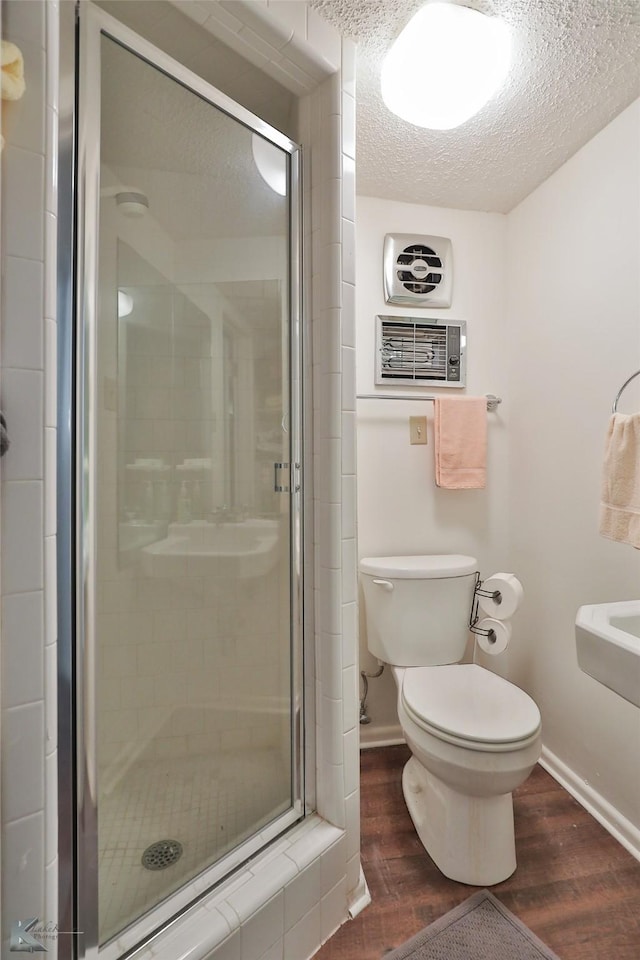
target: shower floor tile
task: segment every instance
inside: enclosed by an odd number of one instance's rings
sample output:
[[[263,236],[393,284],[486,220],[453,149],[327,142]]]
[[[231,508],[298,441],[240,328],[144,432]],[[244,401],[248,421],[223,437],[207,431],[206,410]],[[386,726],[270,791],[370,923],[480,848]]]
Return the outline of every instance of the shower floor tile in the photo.
[[[101,796],[99,814],[99,914],[101,943],[109,939],[160,901],[290,807],[290,770],[277,749],[245,750],[164,760],[142,757],[110,792]],[[183,853],[178,861],[161,870],[147,870],[141,863],[143,852],[151,844],[164,838],[182,843]]]

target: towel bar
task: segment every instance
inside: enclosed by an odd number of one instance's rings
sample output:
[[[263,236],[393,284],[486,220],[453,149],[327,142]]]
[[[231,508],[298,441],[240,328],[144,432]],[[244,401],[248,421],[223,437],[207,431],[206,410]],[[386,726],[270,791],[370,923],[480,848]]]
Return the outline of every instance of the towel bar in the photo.
[[[636,377],[640,376],[640,370],[638,370],[629,377],[623,384],[619,390],[614,400],[612,407],[612,413],[617,413],[617,405],[621,395],[625,389]]]
[[[357,394],[356,399],[402,400],[407,401],[427,401],[434,402],[436,397],[432,395],[415,396],[398,394]],[[491,394],[486,395],[487,405],[487,411],[493,412],[502,401],[501,398]]]

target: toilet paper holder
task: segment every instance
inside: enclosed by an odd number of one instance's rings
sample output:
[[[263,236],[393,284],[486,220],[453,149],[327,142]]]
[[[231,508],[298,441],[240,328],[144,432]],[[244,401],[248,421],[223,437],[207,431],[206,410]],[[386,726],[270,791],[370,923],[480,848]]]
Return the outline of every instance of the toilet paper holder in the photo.
[[[496,635],[492,629],[487,629],[477,626],[479,619],[478,609],[479,597],[488,597],[498,604],[500,604],[502,597],[499,590],[492,591],[483,589],[479,571],[476,571],[476,584],[475,584],[469,623],[469,628],[472,633],[488,637],[490,643],[495,642]]]

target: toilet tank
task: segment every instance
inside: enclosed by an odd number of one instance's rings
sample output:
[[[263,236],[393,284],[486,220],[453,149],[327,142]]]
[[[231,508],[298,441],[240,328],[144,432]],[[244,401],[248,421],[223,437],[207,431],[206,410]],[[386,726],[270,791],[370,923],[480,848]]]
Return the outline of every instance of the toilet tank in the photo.
[[[360,561],[360,577],[363,588],[369,651],[380,660],[396,666],[425,666],[457,663],[464,654],[469,633],[469,623],[476,580],[477,563],[474,557],[459,555],[423,555],[425,556],[365,558]]]

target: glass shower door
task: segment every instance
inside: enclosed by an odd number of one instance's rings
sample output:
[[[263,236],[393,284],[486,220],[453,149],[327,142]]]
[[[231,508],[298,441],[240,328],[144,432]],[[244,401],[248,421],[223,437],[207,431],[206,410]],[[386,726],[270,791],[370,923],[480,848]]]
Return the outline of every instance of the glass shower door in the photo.
[[[89,718],[87,780],[92,785],[97,843],[98,943],[106,943],[177,890],[188,903],[192,878],[219,865],[212,882],[261,845],[301,815],[299,735],[300,678],[298,470],[298,449],[296,279],[291,266],[297,184],[295,146],[178,66],[148,45],[98,16],[87,47],[87,68],[100,88],[98,149],[86,150],[85,273],[95,264],[95,281],[83,283],[85,386],[82,520],[85,563],[84,646],[96,716]],[[88,117],[92,107],[89,93],[80,104]],[[98,224],[97,247],[91,247],[94,224]],[[277,176],[275,189],[264,177]]]

